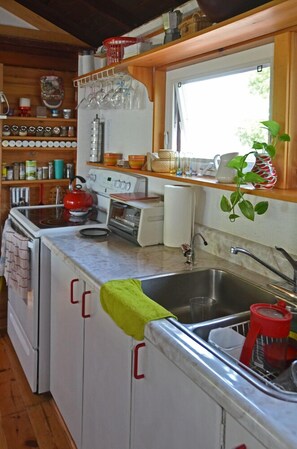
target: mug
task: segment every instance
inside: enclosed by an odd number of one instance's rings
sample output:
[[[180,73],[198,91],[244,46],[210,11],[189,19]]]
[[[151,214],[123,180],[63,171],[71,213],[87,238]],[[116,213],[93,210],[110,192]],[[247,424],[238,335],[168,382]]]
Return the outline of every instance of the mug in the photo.
[[[230,160],[239,155],[238,151],[232,153],[227,153],[220,156],[220,160],[218,168],[216,175],[216,178],[218,182],[227,183],[233,183],[233,180],[236,175],[236,170],[229,167],[227,165]]]
[[[54,160],[54,165],[55,179],[63,179],[64,177],[64,160],[58,159],[56,160]]]

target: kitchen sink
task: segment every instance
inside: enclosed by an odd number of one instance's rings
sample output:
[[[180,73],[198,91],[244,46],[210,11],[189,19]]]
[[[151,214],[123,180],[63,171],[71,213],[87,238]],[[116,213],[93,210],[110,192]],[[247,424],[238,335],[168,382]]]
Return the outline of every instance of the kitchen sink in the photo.
[[[191,313],[190,299],[196,297],[202,297],[207,298],[211,301],[210,310],[210,318],[213,319],[238,314],[249,314],[249,308],[254,303],[276,303],[275,295],[257,285],[227,271],[213,268],[177,273],[141,278],[143,292],[148,296],[171,312],[177,317],[179,322],[186,324],[193,324],[204,320],[202,315]]]
[[[215,345],[208,341],[210,331],[219,328],[228,327],[246,337],[249,328],[250,306],[254,303],[276,303],[280,298],[270,291],[225,270],[212,268],[141,278],[143,292],[151,298],[173,313],[179,320],[168,318],[172,324],[191,338],[194,345],[198,343],[207,349],[219,359],[259,389],[269,395],[286,401],[297,402],[297,392],[285,391],[274,383],[275,377],[273,373],[267,372],[262,372],[254,366],[247,367]],[[193,317],[191,313],[190,299],[194,297],[206,297],[212,301],[211,309],[211,317],[206,320],[198,316]]]

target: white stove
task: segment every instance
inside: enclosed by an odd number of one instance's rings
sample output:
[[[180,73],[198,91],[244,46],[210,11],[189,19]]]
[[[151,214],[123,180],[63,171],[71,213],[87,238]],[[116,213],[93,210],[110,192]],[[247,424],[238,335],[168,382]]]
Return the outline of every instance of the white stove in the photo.
[[[77,216],[73,215],[61,205],[37,206],[16,207],[11,209],[9,216],[14,232],[27,238],[30,264],[30,285],[26,297],[22,297],[9,286],[8,290],[8,333],[31,388],[33,392],[42,393],[49,390],[50,355],[50,251],[42,242],[42,236],[51,234],[84,229],[90,227],[99,227],[106,228],[111,193],[134,193],[138,192],[147,193],[147,179],[139,175],[115,172],[107,169],[90,169],[87,180],[87,189],[94,194],[95,202],[94,206],[85,216]]]

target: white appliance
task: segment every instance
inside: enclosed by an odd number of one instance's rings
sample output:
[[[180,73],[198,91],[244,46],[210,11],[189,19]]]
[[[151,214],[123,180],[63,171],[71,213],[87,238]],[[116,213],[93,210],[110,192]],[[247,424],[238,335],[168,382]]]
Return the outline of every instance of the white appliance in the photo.
[[[50,355],[50,251],[42,242],[42,236],[69,231],[75,229],[79,230],[88,227],[106,227],[109,204],[109,197],[110,193],[135,192],[147,192],[147,179],[141,176],[123,173],[119,173],[103,169],[91,169],[87,181],[88,187],[97,199],[97,204],[86,216],[78,217],[73,216],[61,205],[16,207],[11,209],[9,216],[12,226],[16,232],[28,238],[28,246],[30,253],[31,284],[26,298],[22,298],[12,289],[8,288],[8,333],[31,388],[33,392],[40,393],[49,391]]]
[[[108,226],[112,231],[133,242],[138,244],[143,247],[152,245],[163,244],[164,203],[161,201],[122,201],[111,199],[108,222]]]

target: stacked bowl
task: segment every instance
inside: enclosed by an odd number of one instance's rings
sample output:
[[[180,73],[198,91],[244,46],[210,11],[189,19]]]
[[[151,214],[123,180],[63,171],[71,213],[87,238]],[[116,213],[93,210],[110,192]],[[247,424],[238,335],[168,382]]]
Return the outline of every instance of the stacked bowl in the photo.
[[[159,158],[152,161],[152,169],[154,172],[163,173],[174,173],[175,171],[175,151],[166,149],[162,149],[157,152],[159,153],[158,154]]]

